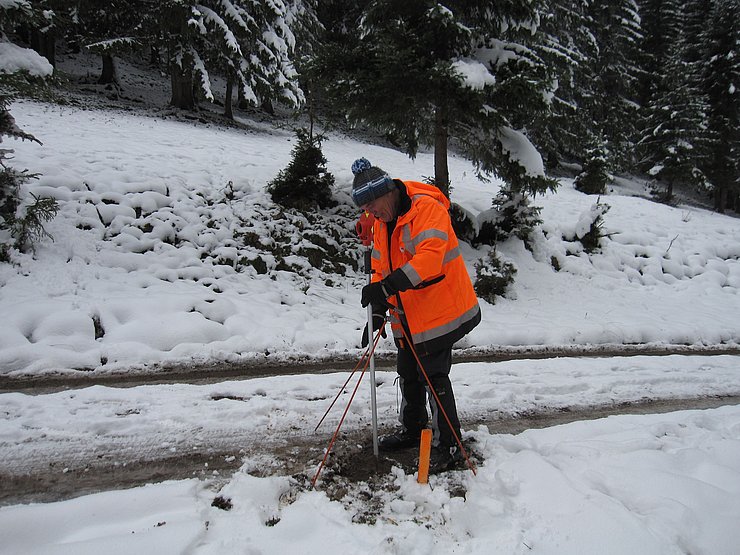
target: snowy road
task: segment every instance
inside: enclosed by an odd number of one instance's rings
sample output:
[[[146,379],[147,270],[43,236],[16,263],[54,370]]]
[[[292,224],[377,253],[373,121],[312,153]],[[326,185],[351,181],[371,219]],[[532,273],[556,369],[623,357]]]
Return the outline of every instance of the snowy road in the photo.
[[[332,400],[326,393],[339,391],[348,373],[317,374],[309,380],[290,375],[206,384],[162,384],[117,388],[98,385],[81,389],[33,395],[19,392],[0,394],[0,480],[3,484],[0,504],[64,499],[86,493],[186,477],[229,476],[247,458],[261,460],[263,474],[291,474],[315,467],[317,459],[336,426],[349,394],[343,395],[318,433],[313,430]],[[601,418],[612,414],[664,412],[689,408],[706,408],[740,403],[740,358],[728,355],[675,355],[608,358],[563,358],[512,360],[498,363],[474,362],[456,363],[452,373],[464,428],[473,429],[483,423],[494,433],[517,433],[529,427],[545,427],[581,419]],[[355,443],[369,440],[370,403],[364,382],[343,426],[342,442]],[[396,419],[395,372],[380,369],[376,375],[380,428],[392,427]]]
[[[226,479],[241,466],[244,455],[254,456],[259,450],[271,459],[266,473],[273,472],[288,475],[305,470],[307,462],[320,456],[320,451],[329,441],[329,434],[280,436],[256,445],[253,438],[244,439],[230,434],[221,437],[209,436],[207,446],[188,452],[179,453],[164,445],[154,444],[129,438],[117,445],[110,445],[108,451],[90,453],[79,444],[64,444],[65,454],[58,452],[50,459],[45,456],[28,458],[12,468],[5,468],[5,460],[0,475],[3,487],[0,493],[0,506],[32,502],[49,502],[67,499],[90,493],[135,487],[143,484],[196,477],[213,479],[219,475]],[[510,417],[464,421],[463,426],[486,425],[492,433],[516,434],[527,429],[544,428],[581,420],[589,420],[622,414],[653,414],[690,409],[701,409],[740,404],[740,395],[627,403],[616,406],[596,407],[570,411],[545,411]],[[367,443],[370,437],[370,430],[360,431],[356,430],[342,436],[344,442]]]
[[[80,371],[48,372],[37,374],[14,373],[0,375],[0,393],[13,392],[39,394],[98,385],[117,387],[131,387],[150,384],[179,383],[200,384],[220,382],[230,379],[247,379],[278,376],[289,374],[311,374],[340,372],[349,370],[357,360],[353,354],[342,358],[335,357],[327,360],[301,360],[293,357],[256,361],[250,363],[210,365],[166,365],[159,367],[148,365],[137,368],[122,368],[117,371],[103,372]],[[715,356],[720,355],[740,355],[740,346],[732,345],[610,345],[585,345],[559,346],[516,346],[487,349],[468,349],[454,354],[454,362],[503,362],[513,360],[565,357],[621,357],[644,356],[693,355]],[[395,363],[395,353],[385,352],[375,357],[377,368],[393,368]]]

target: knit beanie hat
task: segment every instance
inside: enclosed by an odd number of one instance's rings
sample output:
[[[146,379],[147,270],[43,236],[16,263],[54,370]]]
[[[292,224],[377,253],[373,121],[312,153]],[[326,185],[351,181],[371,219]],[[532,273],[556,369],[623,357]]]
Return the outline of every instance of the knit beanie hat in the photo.
[[[362,206],[386,194],[395,188],[393,181],[388,174],[378,167],[374,166],[365,158],[360,158],[353,163],[351,168],[354,175],[352,194],[353,200],[357,206]]]

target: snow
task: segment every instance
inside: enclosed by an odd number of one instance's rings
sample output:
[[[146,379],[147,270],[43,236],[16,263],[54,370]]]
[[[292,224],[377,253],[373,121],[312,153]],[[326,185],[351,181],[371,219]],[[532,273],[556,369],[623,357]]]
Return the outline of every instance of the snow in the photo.
[[[15,9],[30,9],[30,4],[25,0],[0,0],[0,7],[6,10]]]
[[[24,48],[8,42],[0,41],[0,73],[12,74],[17,72],[24,71],[30,75],[36,77],[49,77],[53,72],[53,66],[42,56],[30,49]]]
[[[271,354],[328,357],[357,350],[365,312],[357,306],[357,290],[366,278],[355,272],[329,286],[322,275],[299,277],[279,270],[260,275],[249,266],[237,272],[238,261],[262,256],[272,268],[275,262],[239,237],[246,228],[263,237],[277,233],[263,217],[272,209],[264,187],[289,162],[294,136],[286,130],[267,133],[223,129],[120,112],[92,111],[22,102],[11,109],[19,125],[44,143],[16,142],[15,165],[43,175],[31,185],[37,193],[56,197],[62,205],[59,216],[47,227],[55,240],[41,243],[35,255],[19,256],[19,266],[0,266],[0,310],[5,315],[0,350],[0,373],[12,375],[89,371],[108,373],[142,364],[252,360]],[[534,255],[515,238],[498,246],[498,254],[519,270],[511,293],[493,306],[483,303],[483,323],[459,344],[466,349],[531,345],[702,344],[736,343],[739,336],[740,224],[737,219],[687,207],[674,208],[616,194],[601,198],[610,208],[603,227],[610,236],[601,253],[588,255],[575,240],[582,217],[591,213],[597,199],[578,193],[566,179],[557,193],[536,198],[545,223],[532,240]],[[430,172],[431,155],[423,152],[412,162],[401,153],[339,137],[324,142],[329,171],[336,176],[336,196],[349,204],[352,161],[362,154],[394,176],[416,179]],[[455,201],[474,214],[488,210],[497,186],[478,182],[469,163],[453,156],[450,161]],[[488,251],[463,246],[469,271]],[[379,346],[382,352],[393,351],[388,339]],[[607,304],[604,291],[620,290]],[[94,320],[101,324],[104,335],[96,337]],[[115,125],[116,133],[100,132],[108,124]],[[296,231],[294,246],[303,240]],[[550,265],[557,259],[561,272]]]
[[[515,161],[525,168],[526,175],[534,177],[539,177],[545,175],[543,162],[540,154],[524,134],[513,129],[504,127],[500,130],[499,135],[501,142],[503,151],[507,154],[512,161]]]
[[[453,70],[460,75],[465,86],[473,90],[481,90],[488,86],[495,84],[495,78],[484,64],[478,61],[461,59],[453,62],[451,65]]]
[[[475,475],[467,469],[432,477],[428,486],[396,466],[384,489],[356,483],[338,500],[327,495],[323,477],[312,490],[291,475],[263,474],[264,457],[246,448],[241,469],[232,476],[169,481],[121,491],[107,491],[58,502],[0,507],[2,553],[229,553],[233,552],[414,553],[658,553],[733,554],[740,542],[740,409],[736,406],[664,414],[616,416],[512,434],[465,423],[525,414],[662,399],[739,395],[736,356],[673,355],[661,357],[573,358],[454,364],[452,376],[466,439],[481,459]],[[264,187],[288,163],[295,136],[287,129],[226,128],[113,110],[90,110],[22,101],[10,108],[19,125],[44,143],[17,142],[14,165],[42,175],[32,190],[58,198],[61,212],[47,227],[54,239],[0,267],[0,373],[10,377],[161,371],[161,364],[239,362],[358,354],[365,313],[358,301],[364,275],[351,271],[330,283],[295,252],[290,260],[309,268],[303,275],[281,271],[264,251],[240,238],[245,224],[267,242],[279,221]],[[599,199],[611,207],[604,217],[608,237],[599,253],[586,254],[574,238],[597,202],[563,179],[559,191],[535,198],[544,222],[527,250],[517,238],[497,246],[498,255],[519,269],[511,292],[493,305],[482,302],[483,322],[458,345],[465,350],[640,344],[653,345],[736,346],[740,335],[740,220],[687,206],[669,207],[629,195],[638,188],[628,183]],[[313,429],[346,378],[346,371],[190,385],[180,384],[116,388],[99,386],[40,395],[0,393],[0,446],[4,468],[13,469],[42,452],[51,460],[74,452],[92,458],[116,445],[134,456],[150,444],[179,452],[196,452],[220,442],[253,446],[313,436]],[[335,132],[322,145],[336,182],[335,198],[349,205],[352,161],[363,155],[395,177],[417,179],[430,173],[432,154],[421,152],[413,162],[397,151],[361,143]],[[453,156],[450,160],[453,200],[475,215],[488,209],[499,185],[477,182],[471,164]],[[397,416],[394,371],[379,370],[376,376],[380,429],[391,428]],[[369,393],[365,381],[342,430],[369,433]],[[462,245],[469,270],[488,250]],[[238,261],[264,255],[267,274]],[[342,411],[336,407],[324,425],[324,433],[335,429]],[[356,518],[369,504],[376,508],[374,523]],[[231,511],[211,506],[216,495],[232,500]],[[305,460],[305,473],[313,476],[319,460]],[[384,354],[394,350],[387,339],[379,347]],[[348,448],[340,437],[334,452]],[[294,245],[306,239],[296,232]]]
[[[293,476],[263,476],[260,458],[246,458],[242,469],[225,481],[191,478],[117,491],[102,492],[56,503],[34,503],[0,508],[0,531],[6,553],[189,553],[260,552],[402,553],[661,553],[734,554],[740,537],[736,524],[740,507],[740,407],[729,406],[710,410],[675,412],[661,415],[619,416],[509,434],[493,433],[482,427],[464,432],[484,459],[474,476],[468,469],[431,477],[429,485],[417,484],[415,476],[395,467],[388,489],[369,491],[361,484],[342,500],[330,500],[319,481],[315,489],[300,488]],[[158,386],[128,389],[96,388],[36,397],[5,393],[3,403],[19,422],[3,425],[3,443],[7,443],[8,427],[18,428],[17,445],[46,449],[42,434],[60,434],[76,445],[123,433],[121,427],[156,441],[159,434],[179,449],[194,429],[202,443],[223,425],[241,427],[248,441],[258,441],[261,427],[283,435],[299,426],[311,429],[328,402],[311,396],[336,390],[345,376],[334,374],[324,376],[271,378],[206,386]],[[534,364],[547,372],[530,388],[559,403],[558,389],[565,393],[563,401],[586,397],[623,367],[618,363],[594,360],[569,362],[569,369],[582,373],[580,379],[557,377],[558,365],[549,368],[551,360]],[[461,406],[469,406],[488,389],[504,389],[512,382],[525,389],[528,374],[516,375],[525,365],[506,363],[498,365],[472,364],[453,369],[457,386],[482,377],[487,388],[459,387]],[[634,360],[633,371],[655,380],[656,388],[670,365],[653,365],[648,358]],[[368,498],[380,509],[373,524],[356,521],[359,499]],[[392,376],[381,371],[380,406],[392,405]],[[715,378],[727,377],[737,392],[738,380],[731,357],[725,357]],[[350,415],[367,428],[368,405],[364,398]],[[701,356],[687,363],[679,358],[674,360],[688,375],[702,368]],[[233,504],[229,511],[211,505],[217,495]],[[215,400],[217,392],[244,396]],[[699,373],[714,374],[715,369],[706,367]],[[623,378],[624,390],[635,389]]]

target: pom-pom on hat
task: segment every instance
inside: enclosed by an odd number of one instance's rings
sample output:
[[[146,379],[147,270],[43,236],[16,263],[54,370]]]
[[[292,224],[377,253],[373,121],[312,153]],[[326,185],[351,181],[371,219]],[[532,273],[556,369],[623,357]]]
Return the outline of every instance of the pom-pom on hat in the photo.
[[[352,194],[353,200],[357,206],[362,206],[386,194],[396,187],[388,174],[378,167],[374,166],[365,158],[359,158],[353,163],[351,168],[354,175]]]

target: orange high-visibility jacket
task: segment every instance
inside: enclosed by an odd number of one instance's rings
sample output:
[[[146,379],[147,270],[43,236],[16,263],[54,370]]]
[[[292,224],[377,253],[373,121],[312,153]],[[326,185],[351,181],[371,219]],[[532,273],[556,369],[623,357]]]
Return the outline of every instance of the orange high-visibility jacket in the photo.
[[[451,346],[471,330],[480,322],[481,314],[477,298],[461,254],[448,211],[450,202],[436,186],[412,181],[402,181],[411,202],[411,208],[398,218],[389,243],[387,223],[376,219],[374,226],[374,242],[372,256],[373,281],[378,281],[400,268],[414,287],[391,296],[389,302],[395,306],[390,311],[390,320],[395,340],[401,345],[405,344],[401,321],[406,324],[417,353],[431,353]]]

